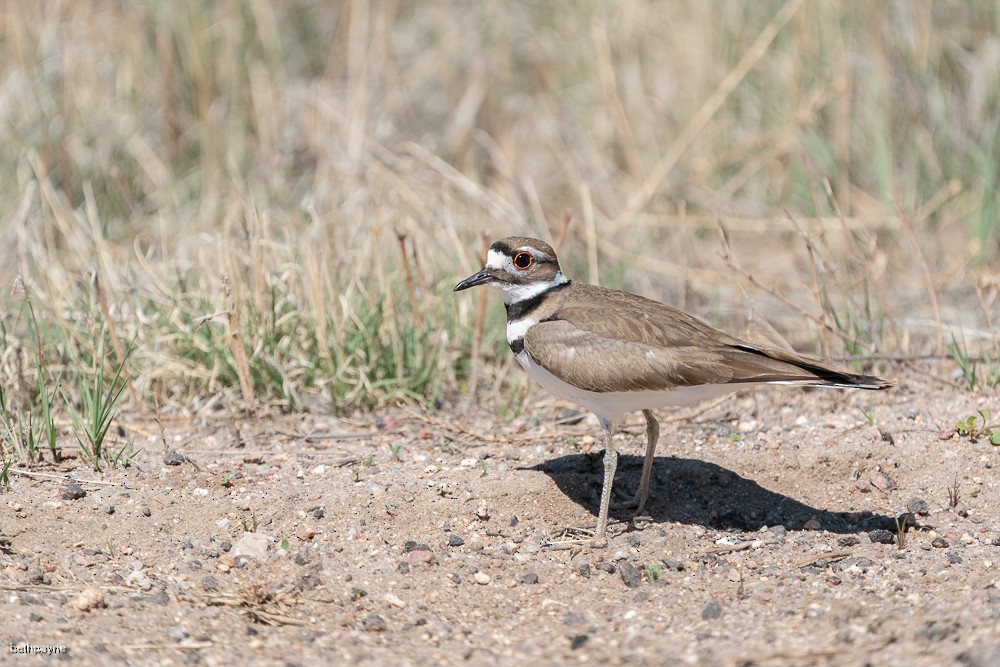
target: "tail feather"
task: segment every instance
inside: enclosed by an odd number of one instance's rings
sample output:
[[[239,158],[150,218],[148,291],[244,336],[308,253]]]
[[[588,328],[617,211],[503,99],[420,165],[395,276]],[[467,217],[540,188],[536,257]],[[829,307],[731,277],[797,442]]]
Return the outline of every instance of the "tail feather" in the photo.
[[[766,372],[747,377],[745,381],[821,386],[841,388],[855,388],[871,390],[882,390],[894,386],[895,382],[875,376],[851,373],[828,365],[820,361],[791,352],[775,348],[764,349],[741,344],[732,346],[738,350],[779,362],[784,368],[774,368],[772,372]],[[808,374],[789,373],[788,365]]]

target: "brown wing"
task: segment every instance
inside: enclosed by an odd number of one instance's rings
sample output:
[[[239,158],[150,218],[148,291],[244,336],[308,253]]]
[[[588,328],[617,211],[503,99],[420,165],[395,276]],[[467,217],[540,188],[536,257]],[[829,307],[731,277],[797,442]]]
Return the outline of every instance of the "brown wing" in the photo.
[[[606,337],[579,327],[566,320],[541,322],[529,328],[524,338],[524,349],[541,366],[565,382],[595,392],[617,392],[670,389],[679,386],[726,383],[732,381],[732,373],[721,356],[692,347],[655,347],[644,343],[628,342]]]
[[[660,390],[683,386],[710,384],[774,382],[869,388],[883,388],[891,384],[879,378],[850,374],[791,352],[747,344],[673,308],[633,295],[581,284],[571,297],[544,321],[529,328],[524,337],[525,349],[538,364],[564,381],[579,387],[597,392]]]

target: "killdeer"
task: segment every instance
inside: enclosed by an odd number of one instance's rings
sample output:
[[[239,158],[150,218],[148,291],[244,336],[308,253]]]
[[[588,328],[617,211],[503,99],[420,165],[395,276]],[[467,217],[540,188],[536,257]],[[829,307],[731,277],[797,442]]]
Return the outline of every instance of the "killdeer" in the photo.
[[[647,446],[639,488],[634,499],[624,505],[641,513],[647,500],[654,453],[660,427],[651,410],[658,407],[688,405],[757,385],[792,385],[879,390],[892,386],[892,382],[876,377],[850,373],[796,353],[746,342],[728,335],[679,310],[637,295],[570,280],[561,270],[556,254],[548,244],[534,238],[506,237],[491,244],[484,268],[454,286],[455,292],[482,284],[502,291],[507,315],[506,338],[521,367],[548,392],[587,408],[596,415],[602,427],[605,447],[603,484],[596,537],[605,543],[617,454],[611,438],[625,413],[641,410],[646,420]]]

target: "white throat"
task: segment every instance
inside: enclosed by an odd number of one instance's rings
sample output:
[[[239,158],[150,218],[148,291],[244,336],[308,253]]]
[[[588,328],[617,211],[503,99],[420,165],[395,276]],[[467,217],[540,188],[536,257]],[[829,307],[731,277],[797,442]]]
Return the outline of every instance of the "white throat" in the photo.
[[[505,303],[509,305],[534,298],[554,287],[567,283],[568,279],[559,271],[551,280],[521,284],[509,283],[502,283],[491,285],[503,291],[503,298]]]

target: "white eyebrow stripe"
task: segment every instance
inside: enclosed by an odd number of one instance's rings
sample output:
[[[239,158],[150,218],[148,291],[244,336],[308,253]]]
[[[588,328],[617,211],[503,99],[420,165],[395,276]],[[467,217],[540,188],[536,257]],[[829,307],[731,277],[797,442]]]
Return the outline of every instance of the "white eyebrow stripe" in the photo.
[[[489,249],[487,256],[486,266],[495,269],[503,269],[505,261],[507,261],[506,256],[500,252],[494,249]]]

